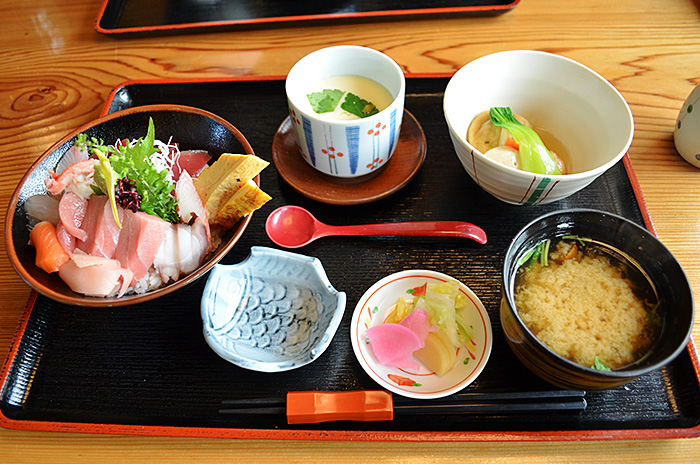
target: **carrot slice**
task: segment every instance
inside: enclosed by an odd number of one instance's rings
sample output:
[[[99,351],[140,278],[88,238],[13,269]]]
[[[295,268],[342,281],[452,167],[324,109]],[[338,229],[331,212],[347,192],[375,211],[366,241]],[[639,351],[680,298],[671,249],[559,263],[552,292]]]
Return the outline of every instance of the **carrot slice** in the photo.
[[[555,257],[554,260],[557,262],[562,262],[571,259],[575,258],[577,256],[578,248],[575,242],[569,246],[569,247],[566,251],[566,252]]]
[[[57,272],[62,264],[70,260],[70,256],[63,248],[59,242],[55,226],[51,222],[43,221],[36,224],[30,233],[30,239],[36,250],[36,257],[35,262],[37,266],[48,273]]]
[[[505,146],[508,146],[517,150],[519,150],[519,145],[515,139],[511,137],[512,138],[508,138],[505,143]]]

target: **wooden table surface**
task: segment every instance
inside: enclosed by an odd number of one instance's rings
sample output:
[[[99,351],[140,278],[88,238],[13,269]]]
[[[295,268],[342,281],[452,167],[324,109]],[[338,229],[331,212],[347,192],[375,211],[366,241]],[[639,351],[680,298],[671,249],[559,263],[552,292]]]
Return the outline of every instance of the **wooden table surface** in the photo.
[[[31,163],[64,134],[98,116],[110,90],[127,80],[161,78],[205,78],[235,76],[284,75],[301,56],[327,45],[350,44],[369,46],[389,54],[409,73],[452,73],[470,61],[485,54],[510,49],[542,50],[567,56],[596,70],[616,86],[629,102],[637,129],[629,154],[658,235],[680,260],[696,293],[700,290],[700,254],[698,250],[700,223],[700,171],[683,161],[675,151],[672,135],[675,118],[686,96],[700,80],[700,0],[586,0],[580,1],[524,0],[512,11],[492,17],[452,17],[271,26],[235,31],[117,39],[97,34],[92,26],[102,0],[3,0],[0,5],[0,193],[3,209],[20,179]],[[382,443],[238,440],[97,435],[0,430],[0,463],[166,462],[363,462],[442,463],[471,462],[533,463],[622,462],[700,462],[700,438],[641,441],[485,443]],[[30,290],[13,270],[3,250],[0,259],[0,352],[7,352]],[[694,339],[700,338],[700,324],[695,323]]]

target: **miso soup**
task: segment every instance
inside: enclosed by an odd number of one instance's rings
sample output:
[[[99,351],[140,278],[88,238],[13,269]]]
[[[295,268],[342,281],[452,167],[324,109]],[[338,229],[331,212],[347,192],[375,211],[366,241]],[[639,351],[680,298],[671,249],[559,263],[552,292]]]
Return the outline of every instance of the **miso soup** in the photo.
[[[580,237],[561,237],[556,239],[543,241],[525,255],[516,274],[514,297],[518,314],[530,331],[544,344],[561,356],[585,366],[600,369],[617,369],[635,363],[647,354],[660,328],[659,301],[652,283],[639,265],[624,254],[606,244]]]

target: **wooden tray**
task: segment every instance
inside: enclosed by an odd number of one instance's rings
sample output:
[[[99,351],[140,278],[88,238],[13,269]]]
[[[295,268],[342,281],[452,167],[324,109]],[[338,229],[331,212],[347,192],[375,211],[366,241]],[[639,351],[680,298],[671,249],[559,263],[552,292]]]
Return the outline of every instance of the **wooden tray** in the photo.
[[[207,345],[202,334],[199,305],[204,279],[161,300],[140,305],[99,311],[61,305],[34,294],[29,301],[3,369],[0,397],[0,426],[20,429],[157,435],[292,439],[376,440],[590,440],[690,437],[700,435],[700,365],[693,341],[673,363],[626,386],[587,394],[588,409],[579,413],[462,416],[450,413],[435,419],[400,417],[391,422],[343,422],[301,426],[288,426],[283,418],[239,417],[218,414],[221,400],[255,396],[283,396],[287,391],[310,390],[339,391],[377,387],[355,359],[350,343],[349,326],[354,306],[366,289],[383,276],[403,269],[422,268],[444,272],[466,283],[482,300],[493,324],[494,348],[487,367],[468,391],[546,390],[551,388],[525,369],[507,346],[498,317],[502,257],[513,235],[530,220],[549,211],[574,207],[590,207],[617,213],[654,230],[627,157],[578,194],[554,204],[524,207],[506,205],[482,191],[466,174],[453,151],[442,112],[442,95],[448,76],[407,78],[406,108],[424,128],[428,153],[419,173],[405,186],[385,199],[361,205],[341,206],[312,201],[288,186],[271,164],[261,175],[261,185],[274,199],[254,215],[242,239],[221,262],[228,264],[243,261],[253,245],[274,246],[264,232],[264,221],[273,208],[292,203],[308,208],[326,223],[337,224],[426,219],[465,220],[484,227],[489,239],[485,246],[465,239],[417,238],[325,238],[297,251],[320,259],[333,286],[347,294],[348,304],[343,321],[328,350],[312,365],[275,375],[248,371],[224,362]],[[271,161],[273,136],[287,115],[284,80],[272,78],[197,82],[156,81],[127,83],[114,90],[103,112],[108,113],[132,106],[167,102],[201,107],[226,118],[247,136],[257,155]]]
[[[365,19],[392,19],[416,16],[434,16],[448,14],[477,15],[491,15],[505,12],[515,7],[521,0],[435,0],[428,2],[417,0],[336,0],[330,1],[308,0],[217,0],[202,2],[195,2],[188,0],[104,0],[95,20],[95,29],[100,33],[115,36],[146,34],[239,29],[243,27],[259,26],[284,25],[324,21],[359,21]]]

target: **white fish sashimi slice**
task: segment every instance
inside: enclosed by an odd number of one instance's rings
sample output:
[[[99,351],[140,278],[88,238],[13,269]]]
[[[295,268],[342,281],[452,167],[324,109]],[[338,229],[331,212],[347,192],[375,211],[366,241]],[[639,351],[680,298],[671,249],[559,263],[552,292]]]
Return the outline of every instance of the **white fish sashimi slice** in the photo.
[[[198,217],[192,225],[183,224],[171,225],[164,238],[153,263],[156,270],[160,275],[163,282],[176,281],[183,275],[187,275],[198,268],[209,250],[209,245],[203,221]]]
[[[59,212],[59,201],[55,198],[42,194],[39,194],[28,197],[25,201],[25,209],[28,215],[40,221],[48,221],[55,225],[60,221]]]
[[[201,219],[205,229],[207,241],[211,247],[211,236],[210,229],[205,207],[198,193],[191,177],[187,171],[183,171],[176,185],[175,191],[175,195],[178,201],[178,212],[183,223],[187,224],[191,223],[193,217]]]
[[[73,253],[70,260],[62,265],[59,271],[59,275],[74,292],[89,296],[106,297],[117,294],[120,298],[128,288],[134,274],[130,270],[122,268],[116,260],[93,256],[81,253]]]
[[[73,145],[67,152],[66,151],[60,161],[57,164],[54,170],[57,175],[59,175],[69,166],[77,162],[87,160],[89,157],[88,153]]]

